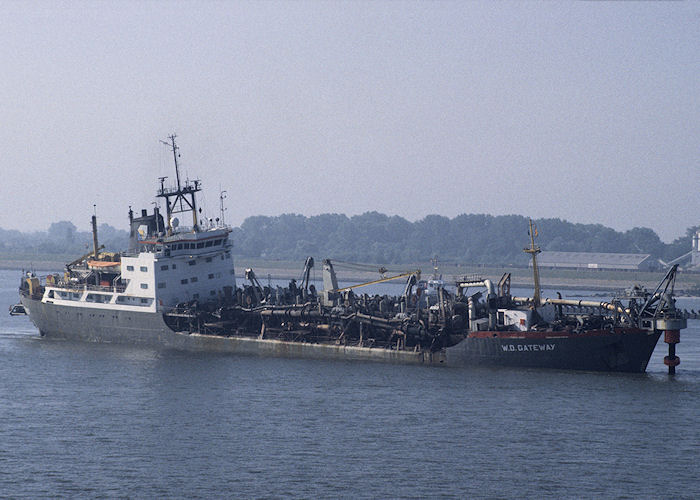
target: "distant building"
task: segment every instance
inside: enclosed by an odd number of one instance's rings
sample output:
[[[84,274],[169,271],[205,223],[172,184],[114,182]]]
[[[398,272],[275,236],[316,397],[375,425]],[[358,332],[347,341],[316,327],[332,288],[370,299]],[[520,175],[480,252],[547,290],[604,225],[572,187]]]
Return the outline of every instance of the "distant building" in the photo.
[[[584,269],[627,270],[642,271],[656,270],[659,266],[658,262],[648,254],[603,253],[571,252],[544,251],[537,256],[539,267],[555,268]]]
[[[695,268],[700,267],[700,231],[697,231],[693,237],[692,242],[691,256],[691,260],[690,267]]]

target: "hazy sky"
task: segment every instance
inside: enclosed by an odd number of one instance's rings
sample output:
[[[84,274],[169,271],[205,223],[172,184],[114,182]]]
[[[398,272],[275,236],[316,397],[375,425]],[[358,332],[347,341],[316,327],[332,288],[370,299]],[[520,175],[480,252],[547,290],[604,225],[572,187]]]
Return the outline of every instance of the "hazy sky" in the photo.
[[[688,226],[700,224],[700,2],[406,2],[402,1],[222,2],[9,2],[0,0],[0,103],[0,165],[2,176],[2,229],[45,230],[52,221],[69,220],[86,230],[96,203],[99,220],[126,230],[128,206],[151,209],[159,175],[174,175],[171,156],[159,140],[177,132],[184,174],[204,181],[203,205],[212,218],[218,215],[218,188],[228,191],[226,221],[238,226],[249,215],[344,213],[352,215],[374,210],[415,220],[434,213],[452,217],[462,213],[517,214],[607,225],[619,230],[650,226],[667,242],[683,234]]]

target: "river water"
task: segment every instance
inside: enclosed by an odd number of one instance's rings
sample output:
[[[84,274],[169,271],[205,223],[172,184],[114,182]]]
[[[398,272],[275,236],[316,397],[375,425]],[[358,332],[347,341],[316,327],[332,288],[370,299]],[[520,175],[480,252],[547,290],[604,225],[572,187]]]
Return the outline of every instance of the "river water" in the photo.
[[[0,314],[0,497],[153,497],[324,498],[700,498],[697,457],[700,450],[700,321],[690,320],[677,350],[682,362],[675,377],[668,377],[663,361],[667,346],[660,341],[645,374],[608,374],[558,371],[401,366],[360,362],[334,362],[194,353],[40,339],[29,319]],[[0,271],[0,304],[6,308],[16,301],[20,271]],[[700,299],[679,299],[680,307],[700,309]]]

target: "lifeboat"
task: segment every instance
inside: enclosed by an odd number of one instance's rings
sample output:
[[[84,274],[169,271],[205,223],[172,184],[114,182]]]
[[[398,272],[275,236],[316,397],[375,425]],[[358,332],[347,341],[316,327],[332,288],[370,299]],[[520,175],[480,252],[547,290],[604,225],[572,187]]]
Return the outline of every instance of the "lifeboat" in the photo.
[[[101,273],[121,273],[121,262],[106,261],[94,260],[88,260],[87,265],[90,270],[97,271]]]

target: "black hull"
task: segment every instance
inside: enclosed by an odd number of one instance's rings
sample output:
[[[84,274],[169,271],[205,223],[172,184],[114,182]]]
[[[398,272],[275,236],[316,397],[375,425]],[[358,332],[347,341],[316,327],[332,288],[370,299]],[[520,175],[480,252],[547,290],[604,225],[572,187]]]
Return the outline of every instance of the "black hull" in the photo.
[[[505,335],[501,332],[479,332],[479,336],[468,337],[457,344],[446,349],[446,364],[451,365],[482,365],[516,367],[641,373],[645,371],[661,332],[627,328],[629,329],[618,329],[614,332],[607,330],[595,331],[579,334],[573,334],[566,332],[551,332],[547,334],[524,332],[519,336]]]

